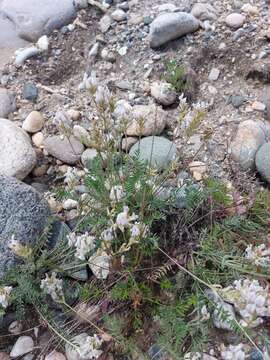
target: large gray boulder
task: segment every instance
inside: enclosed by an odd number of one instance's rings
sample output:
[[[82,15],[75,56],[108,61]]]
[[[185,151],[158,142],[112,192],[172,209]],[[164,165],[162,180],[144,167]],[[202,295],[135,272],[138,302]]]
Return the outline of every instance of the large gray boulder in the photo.
[[[153,166],[160,168],[166,168],[174,158],[176,155],[177,150],[175,144],[169,140],[163,137],[154,136],[150,136],[142,139],[132,146],[129,153],[131,156],[135,156],[138,152],[140,160],[149,162]]]
[[[24,39],[29,41],[34,42],[42,35],[51,33],[55,29],[59,28],[68,23],[72,20],[76,13],[76,10],[72,0],[4,0],[0,8],[0,12],[12,21],[15,25],[19,36]]]
[[[48,221],[49,213],[49,209],[46,201],[42,199],[40,194],[33,188],[14,178],[0,175],[0,277],[2,276],[5,270],[15,263],[16,258],[9,248],[8,244],[12,236],[22,244],[33,244],[40,235]]]
[[[167,43],[167,42],[178,38],[189,33],[195,32],[199,27],[199,21],[191,14],[183,12],[177,12],[175,13],[167,13],[159,15],[150,25],[150,33],[149,37],[150,47],[156,48]]]
[[[21,180],[25,178],[29,174],[36,164],[36,154],[31,144],[30,138],[26,132],[20,128],[10,121],[5,119],[0,119],[0,175],[13,176]]]

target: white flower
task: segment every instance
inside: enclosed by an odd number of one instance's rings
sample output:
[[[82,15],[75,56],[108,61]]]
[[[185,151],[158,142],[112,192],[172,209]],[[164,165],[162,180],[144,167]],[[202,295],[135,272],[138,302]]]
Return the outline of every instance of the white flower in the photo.
[[[103,352],[100,348],[102,344],[102,341],[98,335],[94,334],[93,336],[88,336],[85,341],[84,343],[80,344],[79,349],[78,347],[78,352],[81,358],[86,359],[98,359]]]
[[[233,287],[230,287],[223,290],[224,295],[227,296],[227,300],[233,304],[235,308],[241,316],[244,319],[239,322],[244,326],[253,327],[260,325],[263,321],[262,317],[270,317],[270,295],[268,286],[262,287],[258,280],[243,279],[234,281]]]
[[[89,77],[85,77],[83,81],[85,89],[95,91],[98,85],[97,77],[96,76],[96,72],[92,71]]]
[[[117,202],[123,198],[125,194],[122,186],[120,185],[116,185],[111,188],[110,195],[110,200],[114,201],[112,202]]]
[[[244,345],[240,343],[241,344],[235,345],[237,346],[231,345],[230,345],[221,352],[221,356],[223,360],[245,360],[246,357],[243,348]]]
[[[259,266],[265,267],[270,265],[270,248],[267,248],[265,244],[262,244],[258,246],[249,245],[246,249],[245,254],[245,258],[254,264],[254,265]]]
[[[123,233],[126,227],[127,228],[128,228],[132,226],[132,224],[130,224],[138,218],[139,217],[134,214],[133,213],[130,217],[128,213],[129,211],[128,205],[123,207],[123,212],[122,212],[117,215],[116,221],[116,225]]]
[[[107,106],[109,103],[111,96],[110,92],[107,86],[98,86],[97,89],[95,96],[96,103],[101,106]]]
[[[111,242],[114,238],[113,230],[110,226],[110,228],[104,230],[101,234],[101,239],[107,242]]]
[[[7,308],[9,304],[10,294],[12,290],[12,287],[10,286],[6,286],[2,288],[0,288],[0,304],[3,308]]]
[[[47,273],[45,274],[46,278],[42,280],[41,279],[41,283],[40,287],[44,290],[44,292],[51,296],[54,301],[58,301],[62,299],[64,296],[62,287],[63,285],[63,280],[58,278],[55,272],[53,272],[50,277]]]
[[[95,237],[92,236],[87,232],[81,235],[77,235],[74,233],[70,233],[67,237],[69,245],[70,247],[75,246],[76,250],[75,257],[76,257],[81,260],[85,260],[88,253],[95,248]]]
[[[89,258],[89,266],[92,271],[97,278],[100,279],[105,279],[108,277],[111,257],[104,251],[101,250]]]
[[[8,245],[8,246],[12,252],[16,255],[24,258],[28,257],[32,254],[32,250],[29,246],[21,244],[18,240],[15,240],[15,236],[13,234],[11,238],[11,239]]]

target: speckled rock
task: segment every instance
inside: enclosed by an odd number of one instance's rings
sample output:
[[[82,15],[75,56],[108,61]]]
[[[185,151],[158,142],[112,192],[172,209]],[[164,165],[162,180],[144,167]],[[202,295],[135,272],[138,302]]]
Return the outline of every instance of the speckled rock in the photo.
[[[69,138],[65,137],[63,138],[60,136],[56,135],[48,137],[44,141],[44,147],[47,152],[51,155],[67,164],[74,164],[79,161],[82,154],[84,150],[84,146],[76,138],[72,136]]]
[[[0,119],[0,174],[8,176],[13,176],[19,179],[23,179],[29,174],[36,164],[36,153],[32,147],[30,138],[26,132],[20,128],[10,121],[5,119]]]
[[[0,118],[4,118],[8,116],[10,113],[16,110],[16,103],[14,94],[8,90],[3,88],[0,88]]]
[[[149,162],[154,166],[161,168],[166,168],[170,163],[176,155],[176,147],[174,143],[167,139],[163,137],[154,136],[150,136],[140,140],[136,144],[131,147],[129,154],[133,157],[139,151],[139,159]]]
[[[225,21],[227,25],[228,26],[233,29],[237,29],[243,26],[243,25],[245,21],[245,16],[242,15],[238,13],[232,13],[226,17]]]
[[[217,16],[217,13],[215,9],[211,4],[207,3],[197,3],[192,7],[191,14],[202,21],[209,20],[216,20]]]
[[[175,103],[177,99],[177,94],[175,90],[173,88],[171,84],[164,82],[156,82],[152,84],[151,89],[151,96],[160,104],[165,106],[169,106]]]
[[[47,223],[48,217],[50,213],[46,202],[42,200],[41,196],[34,188],[19,181],[14,178],[0,175],[0,259],[0,277],[6,269],[15,262],[14,256],[8,246],[8,243],[13,235],[17,239],[24,244],[33,243],[42,232]]]
[[[160,107],[159,107],[154,104],[149,105],[135,105],[132,110],[132,115],[131,115],[133,119],[128,127],[126,131],[126,136],[143,136],[158,135],[162,133],[166,125],[166,119],[167,115],[165,111]]]
[[[258,150],[266,141],[267,135],[265,130],[262,126],[261,123],[250,120],[247,120],[240,124],[237,131],[236,135],[231,145],[231,151],[232,157],[235,161],[239,163],[241,167],[245,170],[252,169],[255,167],[255,156]]]

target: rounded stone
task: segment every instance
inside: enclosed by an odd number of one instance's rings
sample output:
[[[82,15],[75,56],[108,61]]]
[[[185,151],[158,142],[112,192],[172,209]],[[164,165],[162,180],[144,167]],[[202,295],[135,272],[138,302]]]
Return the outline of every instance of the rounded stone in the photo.
[[[266,142],[266,138],[267,134],[261,123],[256,122],[252,120],[247,120],[240,124],[235,137],[231,144],[231,152],[233,160],[239,163],[241,167],[245,170],[252,169],[255,167],[255,156],[259,148]]]
[[[92,161],[96,158],[98,154],[97,150],[93,149],[86,149],[83,153],[81,157],[81,161],[84,167],[89,168],[91,165]]]
[[[32,140],[34,145],[39,148],[42,148],[44,144],[43,145],[44,141],[44,136],[42,132],[38,132],[36,133],[32,136]]]
[[[142,139],[132,146],[129,153],[132,156],[136,156],[137,152],[140,160],[149,162],[153,166],[160,168],[164,168],[169,165],[174,158],[176,154],[177,150],[175,144],[169,140],[163,137],[151,136]]]
[[[0,175],[12,176],[20,179],[24,179],[32,170],[36,164],[36,154],[31,144],[30,138],[26,132],[20,128],[10,121],[5,119],[0,119]]]
[[[79,161],[82,154],[84,150],[84,146],[76,138],[72,136],[68,138],[66,137],[62,138],[61,136],[55,135],[56,136],[51,136],[44,140],[44,147],[47,152],[51,155],[65,163],[70,164],[74,164]]]
[[[270,183],[270,142],[268,142],[263,145],[260,148],[256,154],[255,161],[257,170],[260,174],[266,181]]]
[[[15,358],[23,355],[30,352],[34,349],[34,343],[33,339],[29,336],[22,336],[18,338],[12,349],[10,354],[11,358]]]
[[[15,258],[8,246],[11,237],[13,236],[23,244],[33,244],[43,231],[47,223],[50,212],[46,202],[34,188],[19,181],[14,178],[0,175],[0,259],[0,278],[5,270],[15,263]]]
[[[238,29],[238,28],[242,27],[245,21],[245,16],[242,15],[238,13],[233,13],[227,16],[225,21],[227,25],[228,26],[234,29]]]
[[[65,354],[68,360],[88,360],[89,358],[89,356],[80,356],[79,352],[72,346],[67,343],[66,342],[65,349]],[[87,339],[88,335],[87,333],[81,333],[73,338],[72,341],[72,342],[76,344],[78,348],[80,348],[84,346]]]
[[[41,130],[44,125],[44,120],[43,116],[40,112],[36,111],[32,111],[26,118],[23,123],[22,128],[26,131],[30,133],[35,133]]]
[[[175,103],[177,99],[177,94],[175,90],[173,88],[171,84],[163,82],[156,82],[152,84],[151,89],[151,96],[160,104],[164,106],[169,106]]]

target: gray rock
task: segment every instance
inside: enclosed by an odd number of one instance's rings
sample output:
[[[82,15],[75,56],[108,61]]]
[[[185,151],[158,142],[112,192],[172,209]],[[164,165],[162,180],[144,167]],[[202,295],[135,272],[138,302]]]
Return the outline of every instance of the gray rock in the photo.
[[[65,349],[65,354],[67,358],[67,360],[88,360],[90,359],[90,355],[85,353],[81,355],[79,353],[75,347],[70,345],[67,343],[66,342]],[[79,349],[84,347],[86,339],[87,339],[88,335],[87,333],[82,333],[78,335],[74,337],[73,336],[72,343],[76,344]]]
[[[152,163],[150,164],[159,168],[165,168],[172,161],[175,156],[177,151],[174,143],[164,137],[150,136],[140,140],[136,144],[132,146],[129,153],[131,156],[135,156],[138,151],[139,155],[139,159],[142,160]]]
[[[0,88],[0,117],[4,118],[8,116],[9,114],[10,113],[16,110],[16,105],[15,98],[14,94],[7,90],[8,89]]]
[[[253,169],[255,165],[255,156],[258,150],[266,141],[267,135],[266,131],[260,122],[256,122],[251,120],[247,120],[240,124],[237,131],[235,138],[231,144],[231,151],[232,157],[235,161],[239,163],[244,170]]]
[[[191,11],[191,14],[195,17],[202,21],[209,20],[216,20],[217,16],[216,10],[215,9],[211,4],[205,3],[195,3]]]
[[[33,339],[29,336],[22,336],[18,338],[12,349],[10,354],[11,358],[16,358],[25,354],[26,354],[34,349],[34,343]]]
[[[225,20],[226,23],[230,28],[237,29],[243,26],[243,25],[245,21],[245,16],[241,15],[243,14],[235,13],[231,13],[233,14],[228,15]]]
[[[151,48],[156,48],[167,43],[167,42],[178,38],[184,35],[198,30],[199,26],[199,21],[191,14],[183,12],[176,13],[169,13],[160,15],[152,22],[150,26],[150,31],[149,40]]]
[[[220,70],[217,68],[212,68],[209,74],[208,78],[210,81],[214,81],[218,80],[220,74]]]
[[[118,22],[123,21],[127,19],[127,14],[121,9],[116,9],[111,15],[112,19]]]
[[[234,319],[236,322],[236,317],[234,309],[232,305],[228,303],[220,301],[217,303],[217,307],[214,311],[212,315],[213,323],[216,328],[230,331],[233,330],[233,323]],[[226,316],[226,320],[221,319],[225,316]]]
[[[18,127],[10,121],[5,119],[0,119],[0,175],[13,176],[19,179],[24,179],[32,170],[36,164],[36,154],[31,144],[30,138],[25,131]]]
[[[270,142],[268,142],[263,145],[260,148],[256,154],[255,162],[257,170],[264,179],[268,182],[270,182]]]
[[[14,256],[8,246],[8,244],[11,239],[12,235],[23,244],[32,244],[42,232],[47,223],[49,213],[49,209],[46,202],[41,197],[39,193],[33,188],[13,178],[0,175],[0,249],[0,277],[5,270],[15,262]]]
[[[61,136],[54,135],[56,136],[51,136],[44,140],[44,147],[47,152],[51,155],[67,164],[74,164],[80,160],[81,155],[84,150],[84,146],[76,138],[72,136],[68,138],[66,137],[62,138]]]
[[[151,89],[151,96],[160,104],[165,106],[169,106],[175,103],[177,99],[177,94],[175,90],[173,89],[171,84],[163,82],[156,82],[152,84]]]
[[[104,15],[101,19],[99,23],[99,26],[102,33],[106,33],[109,29],[111,26],[112,20],[110,16],[108,15]]]
[[[22,94],[24,99],[34,102],[35,102],[38,96],[38,90],[34,83],[26,83],[23,88],[23,92]]]
[[[234,107],[238,109],[240,107],[246,102],[246,99],[241,95],[231,95],[229,99],[229,104],[230,102],[233,106]]]
[[[31,42],[35,42],[39,37],[45,34],[50,34],[55,29],[59,28],[68,23],[72,20],[76,13],[76,10],[72,0],[63,0],[59,1],[51,0],[26,0],[22,1],[12,0],[3,0],[2,4],[0,9],[4,16],[8,17],[13,22],[16,27],[18,35],[22,38]]]
[[[81,156],[81,161],[84,167],[89,168],[91,166],[91,162],[95,159],[98,153],[97,152],[95,149],[86,149]]]

